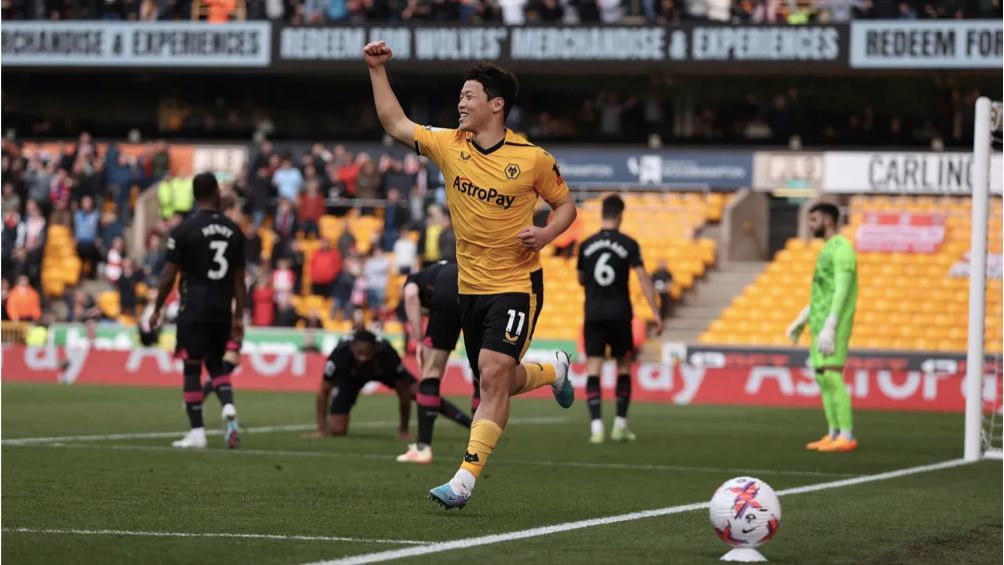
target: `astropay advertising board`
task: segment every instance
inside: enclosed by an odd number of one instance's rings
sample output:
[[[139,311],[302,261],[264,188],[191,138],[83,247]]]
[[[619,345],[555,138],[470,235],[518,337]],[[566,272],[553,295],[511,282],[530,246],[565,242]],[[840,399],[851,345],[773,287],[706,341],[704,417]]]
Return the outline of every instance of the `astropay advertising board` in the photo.
[[[955,152],[826,152],[823,156],[823,191],[831,193],[845,193],[957,195],[971,194],[973,158],[971,153]],[[1004,162],[999,152],[991,155],[990,172],[990,191],[995,194],[1002,194],[1002,166]]]
[[[635,363],[632,369],[633,399],[652,403],[818,407],[819,390],[812,370],[784,351],[696,351],[684,365],[675,361]],[[100,385],[174,387],[181,393],[182,363],[163,349],[104,350],[88,347],[44,347],[4,346],[2,350],[3,380],[71,385]],[[929,359],[915,367],[904,359],[865,359],[849,364],[844,376],[857,409],[962,412],[964,405],[964,358],[960,355],[942,355],[945,359]],[[316,391],[321,381],[325,358],[322,353],[293,351],[273,353],[246,351],[232,381],[239,390]],[[442,394],[469,395],[473,389],[470,369],[465,360],[451,359],[442,378]],[[998,364],[988,363],[983,388],[984,398],[995,398],[1001,386]],[[616,366],[607,363],[600,375],[601,387],[612,395],[617,378]],[[569,372],[575,388],[584,389],[587,376],[585,363],[575,362]],[[392,392],[374,381],[364,388],[363,394]],[[551,359],[548,351],[526,356],[530,362]],[[528,395],[548,399],[552,393],[542,388]],[[412,374],[417,374],[412,355],[404,360]]]

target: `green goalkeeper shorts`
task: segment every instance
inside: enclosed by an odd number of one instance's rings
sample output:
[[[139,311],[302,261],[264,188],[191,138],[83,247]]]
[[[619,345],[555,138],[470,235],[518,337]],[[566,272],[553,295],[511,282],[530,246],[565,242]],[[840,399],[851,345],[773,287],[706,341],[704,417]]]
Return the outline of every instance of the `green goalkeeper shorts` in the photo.
[[[832,355],[824,356],[818,350],[816,336],[812,336],[812,340],[810,350],[810,363],[813,368],[845,367],[849,346],[850,332],[839,332],[835,337],[835,350]],[[845,336],[840,334],[846,333]]]

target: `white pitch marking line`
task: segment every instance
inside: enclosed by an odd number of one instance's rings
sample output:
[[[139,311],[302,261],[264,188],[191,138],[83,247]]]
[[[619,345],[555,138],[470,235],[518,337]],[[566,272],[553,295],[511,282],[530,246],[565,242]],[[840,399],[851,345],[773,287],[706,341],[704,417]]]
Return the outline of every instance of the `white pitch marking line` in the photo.
[[[691,466],[646,464],[587,462],[575,462],[520,460],[506,460],[498,461],[498,464],[517,464],[541,466],[563,466],[589,468],[601,468],[635,470],[675,471],[718,472],[727,473],[725,472],[748,474],[752,475],[759,474],[790,475],[797,476],[846,477],[859,477],[864,475],[844,473],[834,473],[818,471],[781,470],[759,469],[743,469]]]
[[[185,434],[185,431],[174,431],[170,432],[129,433],[119,434],[69,436],[37,437],[6,439],[0,441],[1,445],[22,445],[82,441],[105,441],[139,439],[151,439],[177,437]],[[292,431],[304,431],[317,428],[316,426],[303,424],[299,425],[293,425],[249,428],[242,430],[249,433],[270,433]],[[383,422],[364,422],[356,425],[363,426],[376,427],[372,424],[383,424]],[[206,435],[222,435],[222,430],[207,430]]]
[[[1,532],[10,533],[60,535],[121,536],[152,537],[209,538],[256,539],[290,541],[318,541],[408,545],[423,545],[430,542],[410,540],[378,539],[357,538],[336,536],[317,536],[295,535],[226,533],[165,532],[116,530],[62,529],[10,527],[4,527]]]
[[[613,524],[681,513],[708,508],[709,502],[696,503],[565,523],[500,534],[433,543],[417,547],[350,556],[334,560],[311,563],[310,565],[350,565],[379,562],[462,549],[468,550],[474,547],[554,534],[586,528]],[[786,489],[776,492],[780,496],[807,493],[902,477],[915,474],[941,470],[968,464],[965,460],[959,459],[933,464],[896,470],[878,474]]]
[[[183,431],[136,433],[72,436],[34,437],[3,439],[0,444],[5,445],[20,445],[83,441],[104,441],[138,439],[152,439],[176,437],[184,435],[188,430]],[[306,431],[317,429],[315,424],[297,424],[289,425],[244,428],[242,431],[249,433],[268,433]],[[511,419],[510,423],[522,425],[553,424],[564,423],[568,420],[563,417],[528,417]],[[395,421],[352,422],[352,428],[378,428],[394,426],[400,423]],[[207,435],[223,435],[223,430],[207,430]]]
[[[16,447],[38,447],[116,450],[123,451],[150,451],[184,453],[237,454],[266,456],[339,457],[359,458],[389,461],[397,456],[386,454],[346,452],[295,451],[291,450],[253,450],[249,449],[229,450],[216,449],[198,450],[182,449],[164,446],[120,445],[51,442],[34,444],[15,444]],[[510,464],[515,465],[548,466],[590,468],[605,468],[642,471],[699,472],[803,476],[859,477],[860,475],[811,471],[700,467],[618,463],[600,463],[569,461],[540,461],[512,459],[496,462],[502,465]]]

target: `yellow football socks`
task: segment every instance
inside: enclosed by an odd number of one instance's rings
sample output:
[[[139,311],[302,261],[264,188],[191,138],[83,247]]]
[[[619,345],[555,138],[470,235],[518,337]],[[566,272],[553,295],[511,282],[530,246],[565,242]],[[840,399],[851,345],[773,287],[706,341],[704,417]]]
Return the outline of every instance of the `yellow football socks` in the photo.
[[[474,420],[471,426],[470,437],[468,445],[461,468],[470,472],[475,478],[479,477],[489,457],[493,451],[502,433],[502,429],[492,421],[484,419]],[[552,381],[553,379],[553,368],[552,370]]]
[[[552,364],[530,363],[521,364],[526,371],[527,375],[526,382],[522,388],[517,394],[521,394],[549,385],[553,384],[556,378],[556,372],[555,368]]]

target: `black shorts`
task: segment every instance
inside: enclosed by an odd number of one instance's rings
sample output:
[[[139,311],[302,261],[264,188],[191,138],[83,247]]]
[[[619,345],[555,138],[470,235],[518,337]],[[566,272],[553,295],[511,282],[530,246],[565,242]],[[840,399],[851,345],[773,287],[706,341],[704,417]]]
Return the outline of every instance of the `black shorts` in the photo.
[[[407,373],[399,373],[390,377],[367,379],[348,377],[336,377],[333,382],[334,387],[332,393],[329,410],[330,415],[341,415],[348,414],[358,398],[360,392],[367,383],[374,380],[383,384],[392,390],[396,389],[397,382],[404,380],[410,384],[416,382],[415,378]]]
[[[525,353],[531,341],[536,322],[543,305],[543,279],[542,270],[537,270],[530,274],[532,293],[506,293],[483,295],[460,295],[459,300],[461,316],[461,325],[464,333],[466,352],[475,377],[479,378],[478,361],[480,350],[485,349],[502,353],[520,361]]]
[[[632,324],[630,318],[621,320],[602,320],[586,321],[584,325],[584,344],[587,357],[606,357],[606,346],[610,346],[610,357],[620,359],[629,353],[633,353],[633,345]]]
[[[423,345],[434,349],[452,352],[455,348],[461,331],[461,320],[458,300],[456,295],[444,293],[442,297],[436,296],[429,308],[429,320],[426,327]]]
[[[179,323],[176,328],[176,357],[184,360],[193,359],[202,361],[208,366],[221,362],[226,350],[226,346],[231,337],[231,323]]]

